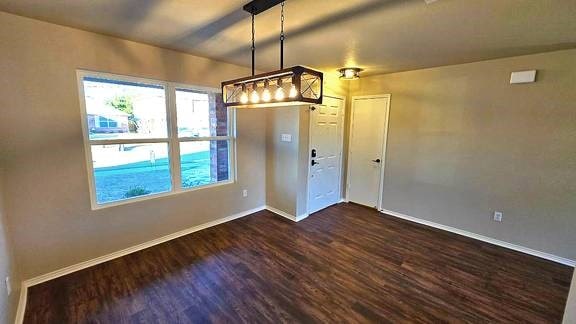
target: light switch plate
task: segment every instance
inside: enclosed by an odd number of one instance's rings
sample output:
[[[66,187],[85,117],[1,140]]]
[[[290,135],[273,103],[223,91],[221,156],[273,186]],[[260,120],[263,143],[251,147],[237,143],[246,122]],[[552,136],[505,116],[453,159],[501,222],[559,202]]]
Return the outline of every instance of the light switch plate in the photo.
[[[281,134],[281,141],[284,142],[291,142],[292,140],[292,135],[290,134]]]
[[[497,222],[502,222],[503,214],[503,213],[499,211],[495,211],[493,216],[493,220]]]
[[[6,292],[8,296],[11,294],[12,290],[11,282],[10,277],[6,277],[5,280],[6,288]]]
[[[511,84],[531,83],[536,81],[536,75],[537,71],[535,70],[531,70],[527,71],[523,71],[513,72],[511,74],[510,84]]]

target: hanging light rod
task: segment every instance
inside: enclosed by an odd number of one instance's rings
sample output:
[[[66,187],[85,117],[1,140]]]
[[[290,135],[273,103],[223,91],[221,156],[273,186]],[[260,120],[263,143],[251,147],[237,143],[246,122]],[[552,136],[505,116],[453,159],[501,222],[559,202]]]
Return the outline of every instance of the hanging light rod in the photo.
[[[254,0],[244,6],[244,10],[250,13],[252,26],[251,35],[252,76],[221,82],[224,107],[250,108],[310,104],[321,104],[323,96],[323,73],[303,66],[295,66],[284,69],[284,42],[285,38],[284,27],[284,8],[285,0]],[[280,20],[280,69],[278,70],[255,75],[255,16],[279,4],[282,4]]]
[[[279,4],[285,0],[254,0],[249,3],[243,6],[243,10],[244,10],[251,14],[256,15],[265,11]]]

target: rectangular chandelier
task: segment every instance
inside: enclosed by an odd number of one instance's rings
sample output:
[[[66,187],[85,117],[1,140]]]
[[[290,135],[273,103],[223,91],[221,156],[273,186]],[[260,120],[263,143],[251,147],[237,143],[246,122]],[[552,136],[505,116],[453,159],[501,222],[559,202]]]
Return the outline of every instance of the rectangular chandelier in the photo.
[[[248,108],[252,108],[282,106],[305,104],[321,104],[323,93],[323,73],[303,66],[296,66],[275,71],[222,82],[222,94],[225,107]]]

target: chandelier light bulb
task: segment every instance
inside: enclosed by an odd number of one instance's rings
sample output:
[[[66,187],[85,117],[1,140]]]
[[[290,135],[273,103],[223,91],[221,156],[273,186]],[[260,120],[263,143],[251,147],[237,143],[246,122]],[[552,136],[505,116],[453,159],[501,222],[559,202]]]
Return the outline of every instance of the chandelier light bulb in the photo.
[[[298,94],[297,90],[296,89],[295,85],[292,85],[290,89],[289,96],[291,98],[295,98]]]
[[[260,97],[256,89],[256,87],[255,86],[252,92],[251,91],[250,101],[253,103],[258,103],[260,101]]]
[[[271,94],[269,89],[267,88],[266,87],[263,91],[262,96],[262,100],[265,102],[269,102],[271,99]]]
[[[276,101],[280,101],[284,100],[285,96],[284,90],[282,87],[282,80],[280,77],[277,82],[277,88],[275,92],[275,99]]]
[[[278,87],[275,93],[275,99],[278,101],[280,101],[284,99],[285,97],[284,91],[282,87]]]
[[[269,102],[271,99],[271,94],[269,88],[269,82],[267,79],[264,84],[264,89],[262,93],[262,100],[265,102]]]
[[[240,97],[240,101],[243,105],[244,104],[248,103],[249,97],[248,99],[248,94],[247,94],[245,86],[242,86],[242,91]]]

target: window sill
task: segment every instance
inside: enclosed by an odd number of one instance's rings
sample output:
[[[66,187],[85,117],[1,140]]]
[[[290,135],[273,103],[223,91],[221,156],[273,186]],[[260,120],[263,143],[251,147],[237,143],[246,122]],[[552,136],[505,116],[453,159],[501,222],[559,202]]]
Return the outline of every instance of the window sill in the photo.
[[[205,185],[188,188],[180,188],[180,189],[168,192],[164,192],[137,197],[101,204],[99,204],[94,201],[91,202],[91,211],[99,210],[130,204],[136,203],[144,201],[151,200],[158,198],[167,197],[181,194],[188,193],[200,190],[205,189],[228,185],[235,183],[235,180],[227,180]]]

